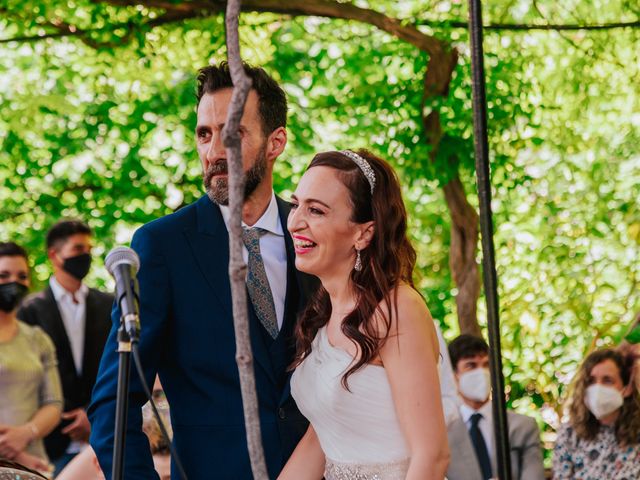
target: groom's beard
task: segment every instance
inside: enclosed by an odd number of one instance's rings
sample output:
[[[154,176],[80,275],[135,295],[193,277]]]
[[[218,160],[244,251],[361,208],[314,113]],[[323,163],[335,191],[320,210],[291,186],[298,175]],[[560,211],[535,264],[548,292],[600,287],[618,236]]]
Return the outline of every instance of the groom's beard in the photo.
[[[213,178],[217,175],[228,175],[227,161],[210,164],[204,175],[204,185],[208,196],[213,202],[224,206],[228,205],[229,199],[228,177],[221,177]],[[244,174],[244,200],[248,199],[264,179],[267,171],[267,166],[265,149],[261,148],[255,161],[251,168]]]

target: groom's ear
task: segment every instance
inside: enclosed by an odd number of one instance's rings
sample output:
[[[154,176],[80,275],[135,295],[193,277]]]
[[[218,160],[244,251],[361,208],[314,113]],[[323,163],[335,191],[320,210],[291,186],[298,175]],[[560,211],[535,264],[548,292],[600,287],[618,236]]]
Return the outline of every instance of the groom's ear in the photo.
[[[287,135],[286,130],[282,127],[280,127],[275,130],[268,136],[267,141],[265,154],[267,161],[273,162],[283,151],[286,145],[287,141]]]
[[[369,222],[366,222],[360,225],[360,234],[357,240],[357,248],[361,250],[369,246],[375,232],[375,224],[374,220]]]

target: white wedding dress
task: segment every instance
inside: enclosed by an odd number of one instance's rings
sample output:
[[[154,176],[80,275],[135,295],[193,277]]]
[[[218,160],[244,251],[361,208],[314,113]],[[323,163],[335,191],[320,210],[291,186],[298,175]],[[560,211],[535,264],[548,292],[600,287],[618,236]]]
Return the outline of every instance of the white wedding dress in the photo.
[[[350,376],[347,381],[351,392],[347,391],[341,383],[342,377],[354,360],[348,352],[329,343],[325,326],[318,331],[312,345],[312,351],[294,371],[291,381],[292,394],[300,410],[309,420],[315,430],[326,458],[325,480],[405,480],[409,462],[409,452],[397,418],[386,372],[383,367],[369,364]]]

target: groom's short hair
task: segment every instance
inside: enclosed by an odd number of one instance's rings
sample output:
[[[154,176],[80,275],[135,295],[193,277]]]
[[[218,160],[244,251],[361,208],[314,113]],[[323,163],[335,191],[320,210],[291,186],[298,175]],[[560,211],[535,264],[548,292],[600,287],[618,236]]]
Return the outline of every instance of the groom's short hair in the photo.
[[[252,88],[258,94],[258,107],[263,133],[267,136],[280,127],[286,128],[287,112],[287,101],[285,92],[271,76],[262,68],[243,63],[245,72],[252,81]],[[208,93],[213,93],[218,90],[233,87],[229,64],[225,60],[218,65],[210,65],[200,69],[197,78],[197,103],[199,104],[202,97]]]

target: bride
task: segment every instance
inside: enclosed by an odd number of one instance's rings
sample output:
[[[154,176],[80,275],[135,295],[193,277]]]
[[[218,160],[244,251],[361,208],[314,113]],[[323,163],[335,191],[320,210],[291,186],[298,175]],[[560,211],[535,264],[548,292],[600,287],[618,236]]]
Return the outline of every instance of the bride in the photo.
[[[423,299],[413,286],[412,276],[416,255],[406,235],[406,214],[397,177],[387,163],[364,150],[320,153],[314,157],[293,195],[288,227],[294,240],[297,269],[320,277],[322,286],[302,316],[296,331],[296,367],[291,380],[292,394],[300,410],[310,421],[310,425],[281,474],[279,480],[323,479],[332,480],[442,480],[448,461],[448,448],[437,374],[438,344],[433,323]]]

